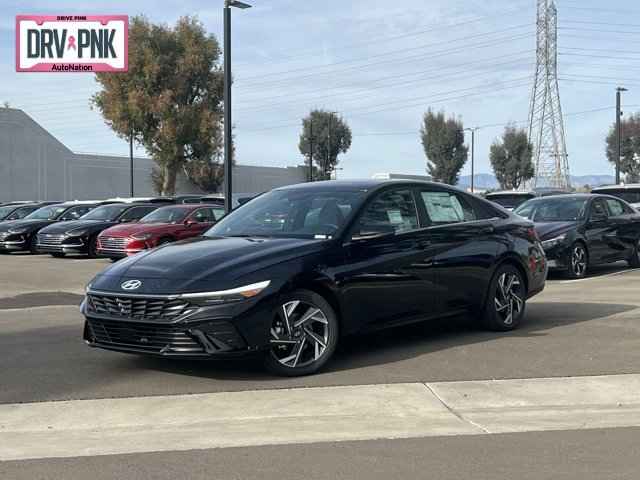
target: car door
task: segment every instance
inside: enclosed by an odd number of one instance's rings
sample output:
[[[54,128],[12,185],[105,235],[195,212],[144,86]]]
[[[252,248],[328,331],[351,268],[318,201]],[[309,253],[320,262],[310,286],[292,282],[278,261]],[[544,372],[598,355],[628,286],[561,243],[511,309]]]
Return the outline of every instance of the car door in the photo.
[[[457,191],[430,186],[421,188],[419,192],[419,206],[423,209],[430,225],[425,233],[428,244],[427,250],[431,263],[431,268],[424,271],[430,282],[437,285],[436,291],[438,302],[435,307],[441,316],[479,308],[487,290],[498,250],[500,238],[495,231],[496,218],[491,215],[492,212],[482,209],[474,198]]]
[[[609,226],[604,239],[607,252],[606,260],[612,261],[628,259],[633,254],[638,238],[638,229],[633,210],[621,201],[615,198],[605,198],[608,214]]]
[[[611,251],[608,243],[607,236],[612,236],[612,230],[609,221],[608,210],[604,198],[594,198],[589,205],[587,220],[585,224],[585,237],[587,241],[587,245],[590,263],[596,264],[608,262],[611,255]]]
[[[185,228],[181,228],[178,234],[178,238],[188,238],[200,235],[210,228],[215,222],[215,215],[213,211],[210,207],[202,207],[191,213],[187,218],[185,222]]]
[[[428,262],[421,241],[423,237],[413,189],[405,187],[396,187],[379,192],[364,208],[347,238],[345,246],[345,264],[336,269],[336,280],[341,287],[345,312],[357,328],[373,328],[420,319],[430,314],[434,303],[432,293],[417,272],[417,265]]]

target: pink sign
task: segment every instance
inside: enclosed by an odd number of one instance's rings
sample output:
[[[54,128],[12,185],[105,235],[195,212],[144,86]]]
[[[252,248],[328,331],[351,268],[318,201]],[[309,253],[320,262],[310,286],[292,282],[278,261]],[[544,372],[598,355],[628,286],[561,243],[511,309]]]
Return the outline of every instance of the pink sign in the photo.
[[[105,15],[75,16],[53,15],[46,16],[30,15],[17,15],[16,20],[16,72],[126,72],[128,68],[128,15]]]

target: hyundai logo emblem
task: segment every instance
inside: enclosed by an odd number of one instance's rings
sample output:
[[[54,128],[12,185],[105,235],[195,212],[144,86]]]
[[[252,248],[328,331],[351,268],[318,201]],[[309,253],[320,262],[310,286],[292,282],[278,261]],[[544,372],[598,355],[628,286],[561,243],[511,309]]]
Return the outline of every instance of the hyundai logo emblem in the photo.
[[[143,283],[139,280],[127,280],[121,284],[121,288],[124,290],[135,290],[139,288],[142,284]]]

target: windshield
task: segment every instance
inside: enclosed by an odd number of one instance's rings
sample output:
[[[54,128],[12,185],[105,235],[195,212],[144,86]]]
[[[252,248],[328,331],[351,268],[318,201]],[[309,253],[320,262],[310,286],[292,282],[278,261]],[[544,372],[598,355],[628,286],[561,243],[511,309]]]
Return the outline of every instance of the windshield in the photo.
[[[313,238],[317,236],[330,237],[344,225],[346,220],[364,198],[365,192],[357,190],[284,189],[272,191],[258,197],[232,212],[207,232],[205,236],[269,236]]]
[[[623,200],[629,203],[640,203],[640,190],[622,189],[618,190],[610,189],[605,189],[598,191],[594,190],[595,193],[599,193],[614,196]]]
[[[113,204],[100,207],[93,210],[81,217],[82,220],[110,221],[114,221],[120,214],[128,208],[130,208],[130,205],[117,204]]]
[[[587,198],[578,198],[548,197],[550,198],[530,200],[519,207],[513,212],[518,215],[535,222],[549,222],[574,221],[584,217],[586,204],[588,200]]]
[[[142,218],[139,223],[178,223],[183,221],[190,212],[188,209],[179,207],[163,207],[156,210]]]
[[[63,212],[65,212],[68,206],[55,206],[46,206],[39,209],[33,212],[24,218],[26,219],[49,220],[54,220],[58,218]]]
[[[533,196],[525,195],[490,195],[490,194],[485,197],[489,200],[503,207],[508,208],[515,208],[532,198],[534,198]]]

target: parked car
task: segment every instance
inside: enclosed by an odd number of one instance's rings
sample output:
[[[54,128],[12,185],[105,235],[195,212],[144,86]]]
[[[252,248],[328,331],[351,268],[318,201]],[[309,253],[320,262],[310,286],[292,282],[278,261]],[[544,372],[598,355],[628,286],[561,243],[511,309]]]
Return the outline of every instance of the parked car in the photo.
[[[98,256],[108,257],[115,260],[167,243],[200,235],[209,228],[220,218],[224,215],[224,209],[217,206],[198,204],[182,204],[162,207],[158,209],[141,219],[136,224],[118,225],[105,230],[98,236],[97,251]]]
[[[0,223],[0,252],[25,251],[29,251],[32,253],[37,253],[37,234],[39,230],[53,223],[64,221],[76,220],[100,204],[99,203],[91,202],[67,202],[65,203],[50,205],[39,208],[22,219]]]
[[[52,224],[41,229],[37,236],[37,252],[48,253],[55,257],[62,257],[70,253],[85,254],[92,258],[97,257],[97,237],[104,230],[115,225],[136,222],[161,206],[157,204],[115,203],[98,207],[74,221]]]
[[[561,196],[547,197],[531,200],[517,208],[514,213],[533,221],[548,260],[549,268],[562,270],[571,278],[584,278],[587,274],[590,266],[624,260],[634,267],[640,267],[640,214],[628,204],[616,197],[591,194],[573,194]]]
[[[0,222],[18,220],[22,219],[34,211],[44,206],[59,203],[61,202],[13,202],[11,203],[0,205]]]
[[[619,185],[615,185],[603,186],[592,189],[591,193],[611,195],[619,198],[630,204],[630,205],[636,209],[640,209],[640,184],[623,184]]]
[[[478,316],[485,327],[503,332],[517,327],[523,318],[526,300],[543,289],[548,268],[532,223],[452,187],[428,182],[367,180],[318,182],[280,188],[264,194],[230,213],[202,236],[151,250],[116,263],[95,277],[87,287],[87,295],[80,309],[86,317],[84,337],[88,345],[116,351],[191,358],[261,353],[268,368],[281,375],[302,375],[316,372],[332,357],[340,337],[350,334],[469,312]]]
[[[498,191],[485,194],[486,199],[499,205],[508,210],[513,210],[523,203],[537,196],[534,192],[514,191]]]

